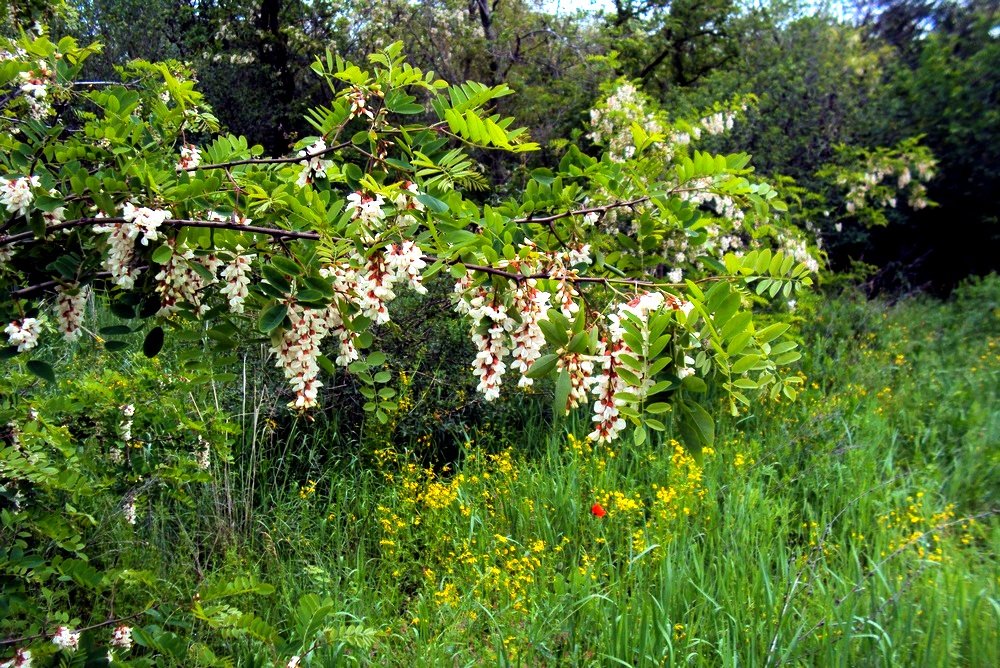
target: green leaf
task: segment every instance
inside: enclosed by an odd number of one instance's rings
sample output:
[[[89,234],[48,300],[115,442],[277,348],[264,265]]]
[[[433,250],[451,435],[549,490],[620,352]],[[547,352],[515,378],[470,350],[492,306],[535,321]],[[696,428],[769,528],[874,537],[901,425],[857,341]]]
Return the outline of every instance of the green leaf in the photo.
[[[541,378],[547,375],[554,369],[559,358],[557,354],[546,354],[538,358],[531,366],[525,374],[528,378],[536,379]]]
[[[567,408],[568,400],[571,388],[571,380],[568,369],[564,368],[560,373],[556,383],[555,394],[553,404],[553,414],[557,420],[567,413]]]
[[[446,213],[449,209],[448,204],[426,193],[423,193],[416,196],[415,199],[424,204],[427,208],[436,213]]]
[[[288,312],[287,305],[283,303],[278,303],[269,307],[262,312],[259,319],[258,328],[261,333],[269,333],[280,325],[286,317]]]
[[[158,326],[151,329],[146,336],[143,343],[143,353],[148,358],[153,358],[160,352],[163,347],[165,338],[163,327]]]
[[[707,391],[707,385],[703,379],[695,375],[690,375],[681,380],[682,387],[686,390],[699,393],[703,393]]]
[[[26,365],[29,372],[38,377],[51,383],[55,383],[56,380],[54,371],[52,366],[46,362],[39,360],[29,360]]]
[[[173,254],[173,250],[167,243],[160,246],[152,253],[151,258],[153,262],[163,265],[168,263]]]
[[[715,426],[712,416],[697,402],[685,401],[681,406],[681,420],[680,431],[685,442],[694,452],[699,452],[705,447],[710,447],[714,445],[715,433]]]
[[[272,265],[287,275],[298,276],[302,271],[300,266],[292,260],[283,256],[275,255],[270,260],[270,264]]]

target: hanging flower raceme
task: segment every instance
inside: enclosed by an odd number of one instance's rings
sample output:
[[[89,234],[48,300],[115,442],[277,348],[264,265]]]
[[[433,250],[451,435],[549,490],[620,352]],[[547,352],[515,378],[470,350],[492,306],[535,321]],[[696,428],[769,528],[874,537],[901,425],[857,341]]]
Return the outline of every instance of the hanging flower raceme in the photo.
[[[124,419],[119,426],[122,440],[127,444],[132,441],[132,431],[133,419],[135,412],[135,408],[134,404],[127,404],[119,407]]]
[[[332,288],[340,299],[335,301],[327,309],[326,320],[331,335],[337,338],[339,345],[339,351],[335,361],[338,365],[347,366],[360,357],[357,345],[359,333],[348,328],[344,321],[341,309],[345,308],[347,304],[352,304],[360,308],[361,301],[358,295],[358,272],[352,268],[349,262],[343,261],[320,269],[320,276],[332,279]]]
[[[361,191],[356,191],[348,195],[345,210],[352,212],[352,219],[358,221],[363,225],[365,234],[362,235],[364,240],[369,242],[374,240],[374,234],[381,226],[385,218],[385,213],[382,207],[385,202],[384,198],[380,195],[371,196]]]
[[[94,225],[93,230],[98,233],[109,233],[107,240],[108,246],[107,254],[103,261],[103,265],[110,274],[113,282],[123,289],[131,289],[139,272],[137,268],[132,265],[135,257],[134,244],[134,238],[131,224],[123,222]],[[108,217],[103,213],[99,213],[94,217],[99,218]]]
[[[34,197],[33,188],[40,186],[39,176],[26,176],[9,179],[0,179],[0,204],[4,205],[9,213],[20,216],[25,215],[30,207]]]
[[[602,364],[602,371],[596,378],[591,390],[597,398],[594,404],[594,416],[595,430],[588,436],[592,440],[604,443],[615,440],[620,432],[626,427],[626,422],[619,414],[618,408],[620,404],[615,398],[615,394],[625,389],[625,384],[617,370],[620,364],[619,356],[625,344],[620,340],[609,343],[603,340],[600,345],[600,356]]]
[[[396,296],[392,289],[396,276],[387,265],[383,251],[376,251],[368,260],[364,270],[359,273],[357,287],[359,302],[363,315],[371,319],[374,324],[386,324],[390,319],[387,306]]]
[[[200,316],[207,310],[207,306],[201,303],[201,294],[205,287],[215,281],[214,277],[221,262],[216,256],[212,255],[197,258],[191,249],[183,248],[179,250],[172,239],[167,244],[173,248],[173,253],[155,277],[157,284],[155,289],[160,296],[161,307],[157,314],[163,316],[175,312],[181,304],[187,303],[193,306]],[[193,266],[199,263],[213,278],[209,280]]]
[[[510,353],[509,342],[509,333],[516,327],[516,322],[508,316],[506,309],[496,294],[491,295],[483,288],[461,290],[461,287],[470,285],[468,276],[460,280],[454,291],[459,294],[459,300],[456,304],[456,310],[469,316],[472,322],[471,326],[472,340],[477,349],[477,353],[472,365],[473,373],[479,380],[477,388],[488,402],[499,398],[502,378],[507,368],[504,359]]]
[[[409,287],[419,294],[427,294],[427,289],[422,283],[421,271],[427,266],[420,248],[411,241],[405,241],[398,245],[394,244],[390,245],[385,256],[385,261],[388,268],[394,272],[396,280],[407,280]]]
[[[54,79],[53,72],[44,61],[38,61],[38,67],[32,70],[20,72],[21,85],[20,90],[28,104],[30,116],[35,120],[41,120],[51,112],[52,107],[48,97],[48,86]]]
[[[32,664],[32,654],[30,650],[24,649],[17,649],[14,658],[0,665],[0,668],[30,668]]]
[[[601,343],[599,358],[602,366],[601,372],[594,381],[591,390],[596,397],[593,420],[595,427],[589,438],[599,442],[609,442],[617,438],[627,424],[620,415],[619,408],[623,403],[615,398],[616,393],[629,390],[642,398],[653,384],[653,379],[639,376],[639,387],[629,386],[618,372],[621,363],[620,356],[627,353],[638,358],[642,357],[643,351],[633,351],[624,341],[625,328],[623,323],[631,316],[633,320],[637,320],[643,333],[648,331],[649,315],[665,307],[680,312],[687,316],[694,305],[673,295],[654,292],[640,294],[628,302],[619,305],[616,312],[608,315],[608,335]]]
[[[347,97],[351,106],[351,117],[364,116],[370,119],[374,119],[374,114],[367,104],[367,100],[365,94],[358,86],[352,88]]]
[[[222,295],[228,299],[231,312],[239,314],[244,313],[244,302],[249,293],[250,275],[253,261],[257,256],[253,254],[246,255],[240,254],[241,248],[237,248],[237,256],[223,270],[221,276],[225,284],[220,291]]]
[[[112,646],[121,648],[126,650],[130,650],[133,644],[132,633],[132,628],[124,624],[120,624],[114,629],[110,643]]]
[[[319,369],[317,361],[320,354],[320,343],[328,331],[327,316],[324,310],[309,309],[293,304],[288,304],[288,317],[291,323],[290,327],[283,332],[279,341],[271,349],[278,357],[276,365],[282,369],[297,397],[288,405],[296,410],[305,410],[315,406],[319,387],[324,384],[318,379]]]
[[[321,138],[306,149],[299,151],[298,156],[307,158],[299,163],[303,168],[296,182],[298,186],[303,186],[314,183],[316,179],[325,179],[327,176],[327,171],[332,165],[334,161],[322,159],[322,155],[328,150],[328,146]]]
[[[518,387],[526,387],[533,385],[533,380],[526,375],[532,365],[541,355],[541,349],[545,341],[539,322],[545,319],[549,306],[550,294],[536,288],[534,279],[519,283],[513,294],[513,305],[521,320],[512,332],[513,358],[510,368],[523,374],[518,381]]]
[[[180,150],[180,158],[176,166],[177,172],[186,171],[190,172],[196,170],[201,161],[201,152],[194,144],[184,144]]]
[[[570,388],[564,412],[568,413],[572,410],[587,402],[587,392],[592,382],[594,367],[593,362],[582,354],[574,353],[568,353],[561,356],[557,361],[557,369],[566,370],[570,380]]]
[[[78,649],[81,632],[74,631],[65,626],[59,626],[55,635],[52,639],[53,644],[62,649],[70,652],[74,652]]]
[[[87,300],[90,294],[90,286],[81,287],[74,285],[67,287],[61,286],[57,288],[57,295],[55,305],[55,313],[59,328],[67,341],[76,341],[82,333],[81,327]]]
[[[122,208],[122,217],[133,226],[129,230],[131,238],[135,239],[141,235],[140,243],[144,246],[148,246],[150,241],[154,241],[159,237],[158,229],[171,215],[168,210],[156,209],[151,209],[144,207],[136,207],[132,202],[126,202]]]
[[[13,321],[4,329],[8,337],[9,345],[17,347],[18,352],[22,352],[33,349],[37,345],[41,329],[41,323],[37,318],[27,317],[22,319]]]

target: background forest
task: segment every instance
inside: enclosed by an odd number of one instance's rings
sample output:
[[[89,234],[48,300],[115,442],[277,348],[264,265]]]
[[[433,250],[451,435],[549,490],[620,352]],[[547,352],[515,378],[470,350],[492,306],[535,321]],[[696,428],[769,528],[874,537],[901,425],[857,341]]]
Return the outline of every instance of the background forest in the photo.
[[[541,165],[581,128],[603,85],[621,76],[638,82],[673,118],[738,95],[756,96],[746,118],[712,148],[719,151],[746,150],[761,174],[789,178],[811,195],[803,203],[802,220],[819,228],[834,269],[851,272],[859,261],[878,273],[863,272],[873,290],[950,289],[965,275],[985,273],[996,267],[998,177],[998,92],[1000,72],[996,1],[891,0],[850,3],[704,1],[538,2],[515,0],[405,0],[214,2],[100,0],[72,4],[54,15],[54,31],[104,43],[103,52],[88,61],[87,75],[101,80],[132,58],[188,62],[224,127],[263,145],[271,155],[281,152],[309,131],[302,114],[321,100],[326,90],[308,69],[315,56],[328,47],[350,61],[400,39],[411,62],[451,81],[505,82],[519,94],[501,101],[499,111],[527,126],[545,151],[527,159]],[[844,192],[831,177],[831,168],[862,169],[878,147],[893,148],[914,137],[939,161],[928,198],[939,205],[916,211],[899,204],[874,228],[864,219],[835,234],[832,225],[844,215]],[[504,181],[519,164],[489,164]],[[50,3],[39,3],[37,14],[52,12]]]

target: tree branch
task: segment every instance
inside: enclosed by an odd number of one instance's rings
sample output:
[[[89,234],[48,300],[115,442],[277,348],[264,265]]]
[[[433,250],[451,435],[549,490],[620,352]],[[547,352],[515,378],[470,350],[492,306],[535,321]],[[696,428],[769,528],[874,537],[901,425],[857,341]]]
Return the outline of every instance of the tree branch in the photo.
[[[257,164],[261,165],[272,164],[281,164],[296,163],[309,160],[352,146],[351,142],[345,141],[314,153],[307,153],[302,156],[279,158],[270,158],[248,159],[205,165],[199,165],[198,170],[219,169],[226,169],[235,166]]]

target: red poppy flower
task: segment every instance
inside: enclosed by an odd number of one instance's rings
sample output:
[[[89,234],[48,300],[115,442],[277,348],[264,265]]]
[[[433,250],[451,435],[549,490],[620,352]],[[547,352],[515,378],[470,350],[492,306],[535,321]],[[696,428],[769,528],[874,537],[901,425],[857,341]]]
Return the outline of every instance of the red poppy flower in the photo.
[[[598,503],[595,503],[591,508],[591,512],[595,517],[602,518],[607,514],[606,510]]]

